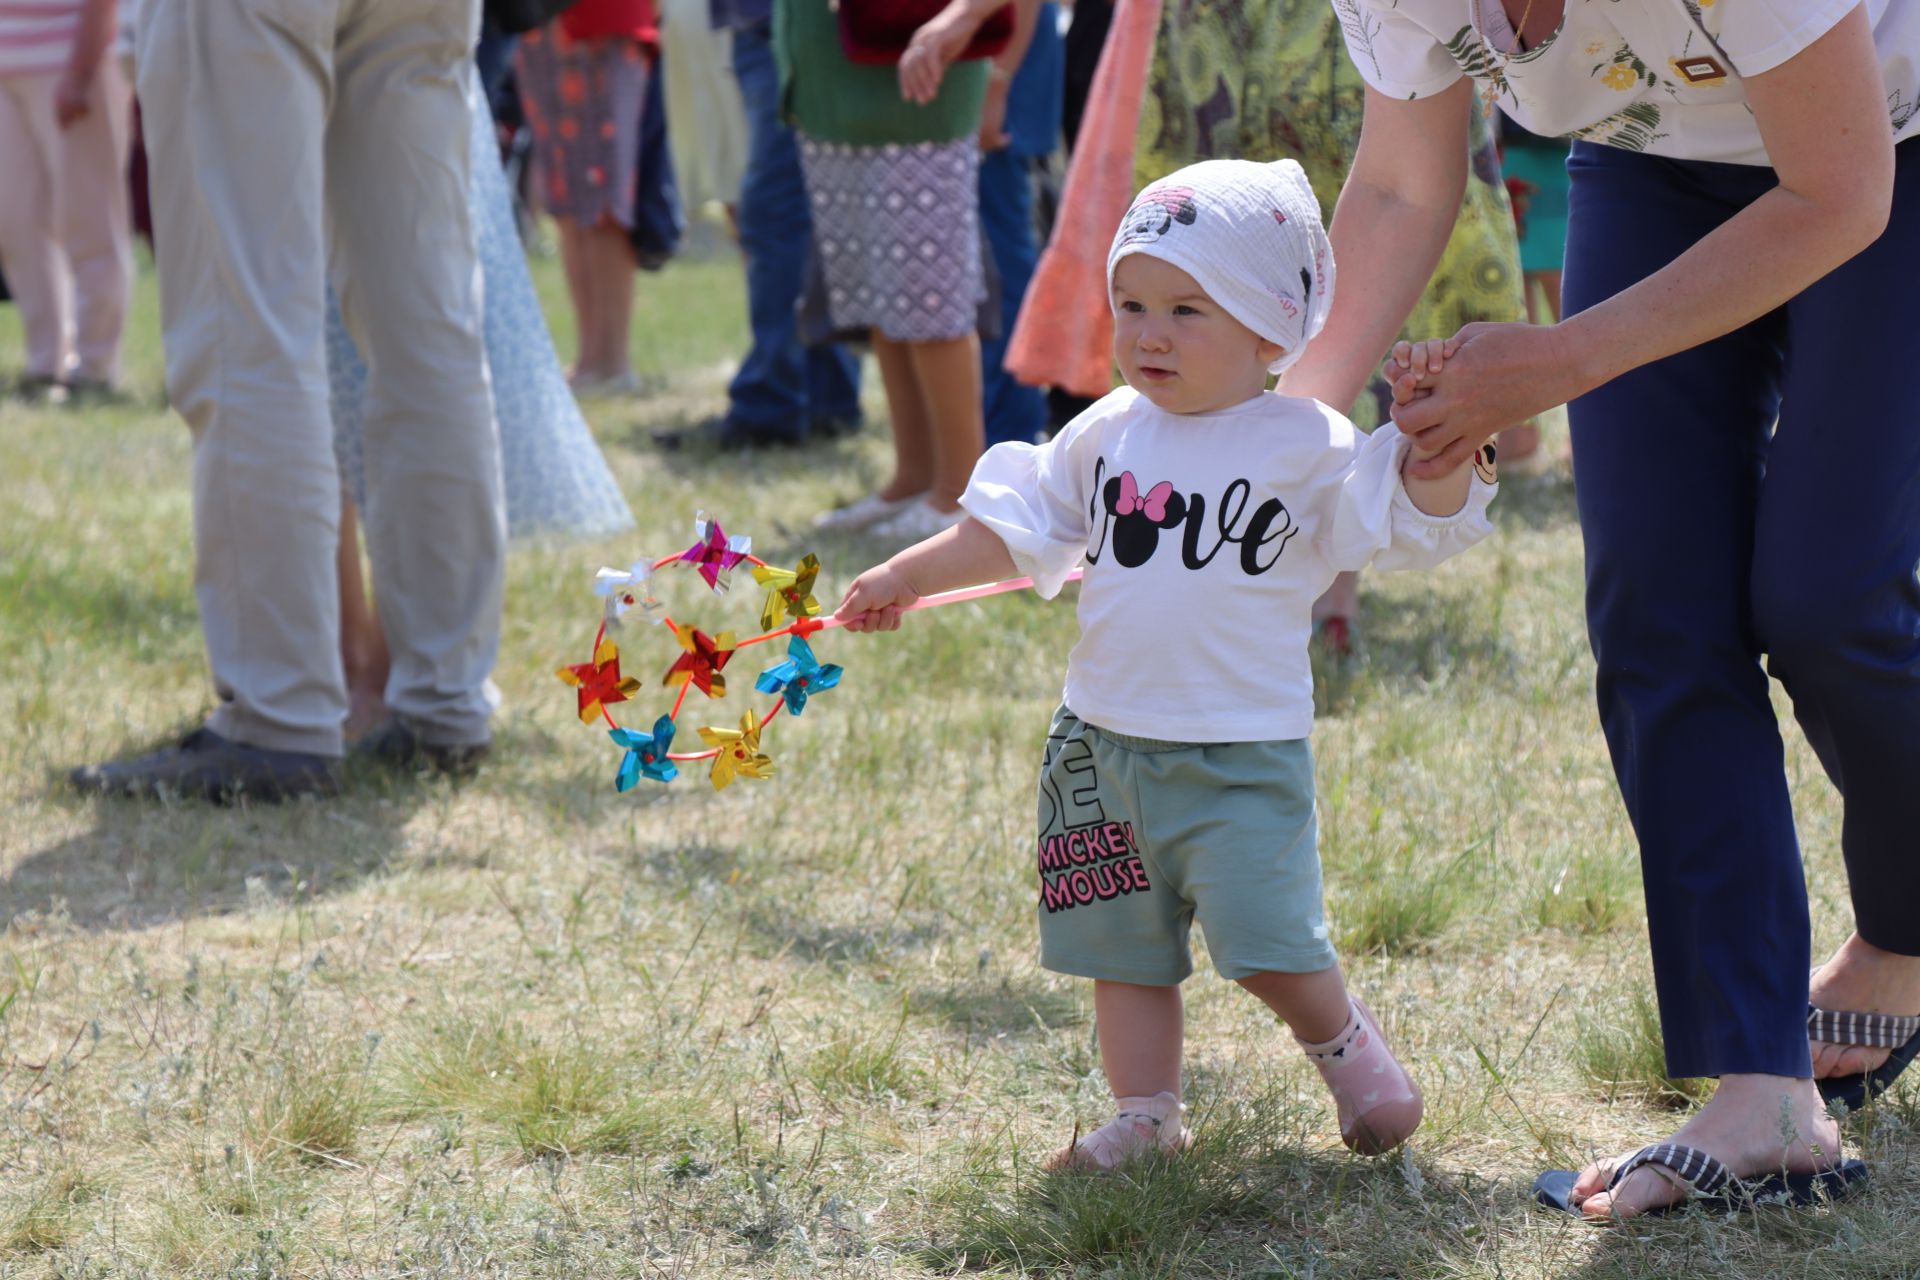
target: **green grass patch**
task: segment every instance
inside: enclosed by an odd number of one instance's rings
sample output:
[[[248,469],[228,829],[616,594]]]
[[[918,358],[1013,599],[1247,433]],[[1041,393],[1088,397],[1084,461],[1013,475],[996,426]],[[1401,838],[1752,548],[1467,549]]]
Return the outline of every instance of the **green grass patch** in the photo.
[[[1713,1092],[1713,1081],[1706,1079],[1675,1079],[1667,1075],[1658,1008],[1649,986],[1635,986],[1623,1002],[1601,1010],[1580,1012],[1576,1017],[1575,1058],[1583,1079],[1596,1096],[1610,1103],[1622,1099],[1638,1100],[1664,1107],[1687,1108],[1706,1100]]]

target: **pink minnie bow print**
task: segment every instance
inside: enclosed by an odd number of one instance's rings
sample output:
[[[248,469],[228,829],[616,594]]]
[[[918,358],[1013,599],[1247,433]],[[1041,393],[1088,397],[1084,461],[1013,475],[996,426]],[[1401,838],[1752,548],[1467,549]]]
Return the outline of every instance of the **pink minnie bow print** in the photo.
[[[1170,481],[1163,481],[1151,487],[1143,499],[1139,494],[1136,481],[1131,472],[1123,472],[1119,478],[1120,488],[1119,496],[1114,509],[1116,515],[1123,517],[1138,512],[1157,523],[1165,519],[1167,504],[1173,493],[1173,487]]]

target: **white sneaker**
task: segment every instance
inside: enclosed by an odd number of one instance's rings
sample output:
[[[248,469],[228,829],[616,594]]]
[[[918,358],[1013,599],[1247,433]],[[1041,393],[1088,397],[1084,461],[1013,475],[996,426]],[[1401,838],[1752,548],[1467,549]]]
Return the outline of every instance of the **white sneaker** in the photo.
[[[923,496],[918,494],[895,500],[886,500],[875,494],[814,517],[813,528],[827,532],[849,532],[866,528],[877,523],[894,518],[920,502]]]
[[[961,522],[968,515],[962,507],[947,511],[940,510],[922,497],[893,517],[871,527],[868,533],[875,539],[911,544],[919,542]]]

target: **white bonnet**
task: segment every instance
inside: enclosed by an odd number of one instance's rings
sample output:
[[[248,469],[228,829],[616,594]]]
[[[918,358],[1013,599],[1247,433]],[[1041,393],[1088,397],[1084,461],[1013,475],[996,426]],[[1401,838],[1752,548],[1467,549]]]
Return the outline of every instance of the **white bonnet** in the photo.
[[[1135,198],[1116,234],[1106,263],[1109,297],[1116,265],[1127,254],[1142,253],[1165,261],[1189,273],[1210,297],[1248,329],[1285,349],[1268,371],[1277,375],[1299,358],[1308,342],[1323,329],[1332,303],[1335,269],[1330,242],[1322,225],[1317,200],[1300,165],[1291,159],[1266,164],[1243,160],[1210,160],[1190,165],[1147,186]]]

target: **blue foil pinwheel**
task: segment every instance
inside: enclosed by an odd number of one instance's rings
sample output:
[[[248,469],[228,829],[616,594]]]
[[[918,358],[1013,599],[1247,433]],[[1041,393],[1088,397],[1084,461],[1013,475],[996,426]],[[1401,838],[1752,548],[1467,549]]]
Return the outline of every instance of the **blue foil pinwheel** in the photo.
[[[663,715],[655,723],[651,735],[624,728],[615,728],[608,733],[612,741],[625,751],[616,779],[616,791],[624,792],[633,788],[642,776],[661,782],[670,782],[678,776],[678,767],[668,756],[675,733],[675,725],[672,717]]]
[[[788,711],[796,717],[802,713],[811,694],[836,687],[843,673],[843,668],[833,664],[821,664],[806,641],[798,634],[790,637],[788,649],[789,657],[784,661],[762,672],[756,680],[756,690],[781,695]]]

